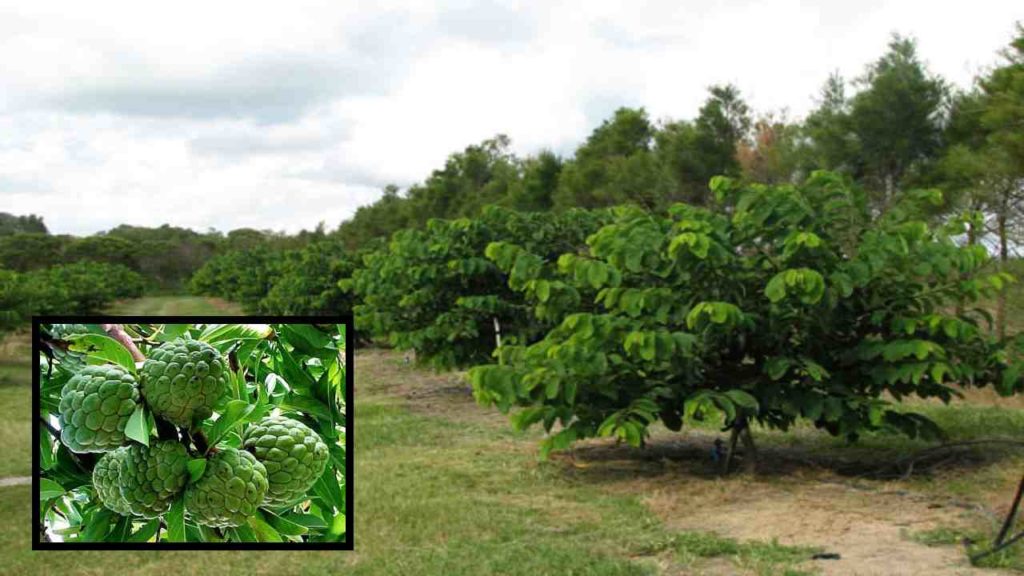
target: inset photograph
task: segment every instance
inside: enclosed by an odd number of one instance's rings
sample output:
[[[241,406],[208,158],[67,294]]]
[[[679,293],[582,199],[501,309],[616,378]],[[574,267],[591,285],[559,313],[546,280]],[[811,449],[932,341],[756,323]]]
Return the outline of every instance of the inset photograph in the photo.
[[[35,437],[34,476],[35,549],[88,548],[314,548],[352,549],[351,414],[351,320],[347,318],[244,318],[251,323],[236,323],[240,318],[92,317],[35,317],[33,324],[33,351],[36,364],[33,400]]]

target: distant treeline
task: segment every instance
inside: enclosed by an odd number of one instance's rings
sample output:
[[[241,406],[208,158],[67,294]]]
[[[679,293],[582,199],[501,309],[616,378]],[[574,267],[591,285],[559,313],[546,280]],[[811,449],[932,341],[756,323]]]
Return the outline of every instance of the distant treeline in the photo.
[[[936,216],[967,210],[982,212],[984,229],[972,229],[972,240],[990,234],[992,242],[1007,251],[1024,236],[1024,191],[1022,185],[1024,132],[1021,128],[1022,91],[1020,77],[1024,62],[1024,32],[1002,54],[1002,61],[968,89],[960,89],[928,70],[918,55],[913,40],[894,35],[885,53],[851,81],[834,74],[825,81],[813,110],[803,119],[789,119],[784,113],[754,112],[734,85],[712,86],[694,119],[652,119],[643,108],[621,108],[596,128],[568,159],[547,151],[523,158],[510,153],[510,139],[501,135],[453,154],[423,182],[403,190],[389,185],[376,203],[359,208],[354,217],[340,225],[337,234],[347,247],[357,247],[405,228],[422,228],[429,219],[477,216],[484,206],[497,205],[524,211],[544,211],[632,204],[657,211],[677,201],[706,206],[712,201],[708,183],[715,174],[766,184],[800,184],[816,169],[840,173],[865,190],[872,208],[879,214],[895,203],[906,189],[941,187],[947,202],[936,210]]]
[[[1024,41],[1024,28],[1018,26],[1017,36],[998,62],[967,89],[958,88],[926,69],[911,39],[894,35],[885,52],[853,80],[831,75],[825,82],[814,109],[802,119],[752,110],[735,85],[712,86],[693,119],[652,119],[643,108],[618,108],[567,158],[547,150],[523,158],[512,153],[510,140],[501,134],[453,154],[423,181],[405,189],[389,184],[378,201],[358,209],[353,217],[330,232],[321,227],[291,235],[250,229],[202,233],[167,225],[157,228],[122,226],[85,238],[49,235],[40,217],[0,215],[0,269],[23,273],[86,261],[122,266],[140,275],[148,290],[178,291],[185,288],[238,301],[252,311],[318,314],[350,310],[354,303],[336,284],[364,263],[361,256],[381,247],[399,230],[423,229],[431,219],[477,218],[488,205],[533,213],[631,204],[656,213],[677,202],[706,207],[715,202],[708,183],[718,174],[746,183],[797,186],[819,169],[834,172],[862,191],[872,213],[882,215],[913,188],[942,188],[944,204],[931,207],[935,221],[970,214],[966,242],[985,242],[1005,265],[1024,236]]]

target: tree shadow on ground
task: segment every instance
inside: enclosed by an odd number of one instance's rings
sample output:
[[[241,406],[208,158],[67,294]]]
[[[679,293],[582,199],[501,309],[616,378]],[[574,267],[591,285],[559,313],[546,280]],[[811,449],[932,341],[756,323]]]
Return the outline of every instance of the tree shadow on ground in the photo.
[[[858,444],[827,446],[822,443],[786,444],[770,441],[759,442],[756,474],[764,478],[787,477],[823,473],[849,479],[878,480],[901,480],[931,478],[939,474],[968,474],[1024,456],[1024,439],[993,438],[960,442],[936,443],[915,442],[913,446],[884,447],[876,441],[862,445]],[[706,479],[723,477],[721,462],[714,459],[715,439],[721,437],[709,432],[691,432],[678,437],[656,436],[643,449],[601,440],[581,442],[573,450],[551,455],[553,461],[561,464],[574,479],[598,483],[674,474]],[[729,474],[749,472],[750,456],[739,451]]]

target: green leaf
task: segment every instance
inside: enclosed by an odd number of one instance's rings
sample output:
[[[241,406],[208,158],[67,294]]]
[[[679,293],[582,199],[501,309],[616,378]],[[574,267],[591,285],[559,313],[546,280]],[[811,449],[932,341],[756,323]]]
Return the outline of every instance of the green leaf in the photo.
[[[336,350],[331,349],[332,340],[329,336],[310,324],[280,324],[281,335],[294,346],[296,350],[306,355],[318,357],[324,355],[336,354]]]
[[[170,509],[164,516],[167,527],[167,535],[166,537],[169,542],[185,542],[184,498],[180,496],[174,500]]]
[[[194,459],[190,459],[187,466],[190,475],[189,484],[193,483],[197,481],[202,477],[207,465],[207,458],[196,458]]]
[[[190,325],[188,324],[164,324],[161,332],[156,335],[156,340],[163,342],[167,342],[180,337],[186,333]]]
[[[281,534],[272,526],[265,521],[261,511],[257,511],[257,513],[248,519],[248,524],[254,531],[259,542],[284,542]]]
[[[333,539],[337,539],[346,534],[346,515],[343,513],[338,513],[333,516],[330,530],[330,534],[336,538]]]
[[[778,380],[782,378],[788,370],[792,363],[790,359],[785,357],[772,357],[765,363],[765,371],[772,380]]]
[[[45,471],[50,470],[55,465],[56,461],[54,454],[53,442],[49,432],[43,427],[39,427],[39,438],[40,462],[41,468]]]
[[[80,540],[86,542],[98,542],[103,540],[108,533],[111,527],[111,521],[115,515],[114,513],[104,507],[100,507],[84,522],[85,528],[81,535]]]
[[[255,532],[249,525],[242,525],[241,526],[235,527],[228,530],[232,540],[238,542],[257,542],[259,541]]]
[[[83,353],[92,364],[113,363],[119,365],[132,373],[136,373],[136,367],[134,359],[128,349],[120,342],[108,336],[97,334],[81,334],[68,337],[71,342],[69,347],[70,351]]]
[[[311,514],[304,514],[291,513],[282,517],[290,522],[306,527],[308,530],[316,530],[325,529],[328,527],[324,520],[318,516]]]
[[[267,338],[274,333],[270,325],[262,324],[211,324],[199,335],[198,340],[213,344],[223,342],[234,342],[241,339],[252,339],[261,340]]]
[[[261,512],[266,522],[281,534],[288,536],[298,536],[303,535],[309,532],[308,527],[291,521],[264,509]]]
[[[725,395],[731,399],[734,404],[750,411],[755,412],[759,410],[759,404],[756,398],[744,390],[736,389],[725,391]]]
[[[149,445],[149,429],[144,405],[138,404],[129,419],[125,429],[125,435],[129,438],[134,440],[148,447]]]
[[[241,423],[246,416],[253,412],[256,406],[244,400],[232,400],[228,402],[224,411],[214,423],[209,435],[209,447],[212,448],[218,443],[236,426]]]
[[[40,500],[47,500],[58,497],[64,494],[66,491],[59,483],[47,478],[40,478],[40,491],[39,496]]]
[[[160,518],[156,518],[151,520],[138,529],[139,530],[129,536],[127,540],[129,542],[148,542],[154,538],[160,527]]]
[[[289,394],[278,406],[284,410],[292,410],[313,415],[328,421],[332,421],[332,413],[328,406],[321,402],[311,397],[294,394]]]
[[[764,292],[766,297],[773,303],[777,303],[786,297],[786,291],[784,273],[780,272],[771,279],[767,285]]]
[[[547,302],[550,297],[550,283],[544,280],[537,280],[535,287],[535,292],[539,301],[542,302]]]

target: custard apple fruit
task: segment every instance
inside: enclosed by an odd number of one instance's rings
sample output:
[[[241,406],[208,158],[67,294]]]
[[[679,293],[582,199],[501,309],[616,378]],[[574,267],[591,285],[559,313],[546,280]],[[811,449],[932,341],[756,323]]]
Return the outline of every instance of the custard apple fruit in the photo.
[[[187,466],[189,458],[185,448],[181,443],[170,441],[154,442],[150,447],[132,443],[121,458],[120,475],[121,493],[132,513],[147,518],[154,518],[169,510],[174,499],[183,489],[189,476]]]
[[[90,332],[89,328],[83,324],[52,324],[50,328],[50,333],[54,338],[63,339],[73,335],[88,333]]]
[[[188,486],[185,493],[185,508],[197,523],[213,527],[233,527],[242,525],[252,516],[263,502],[268,486],[266,468],[249,452],[232,448],[224,448],[208,458],[205,472],[196,482]]]
[[[272,505],[283,505],[303,495],[323,473],[328,459],[328,447],[317,433],[299,421],[279,416],[270,416],[262,419],[249,427],[243,440],[243,447],[252,453],[266,468],[269,484],[265,502]]]
[[[128,516],[132,514],[130,507],[120,491],[120,467],[124,457],[128,450],[126,446],[105,454],[98,460],[93,469],[92,475],[93,485],[101,502],[109,509],[121,515]]]
[[[72,377],[62,388],[59,409],[59,418],[62,442],[71,450],[78,453],[110,451],[123,445],[127,439],[124,432],[127,422],[140,400],[139,386],[134,376],[123,368],[115,365],[86,366]]]
[[[196,421],[210,417],[214,405],[226,390],[229,382],[229,372],[226,361],[219,351],[207,343],[184,339],[177,339],[154,349],[143,365],[141,373],[142,393],[147,403],[156,415],[178,426],[190,426]]]

